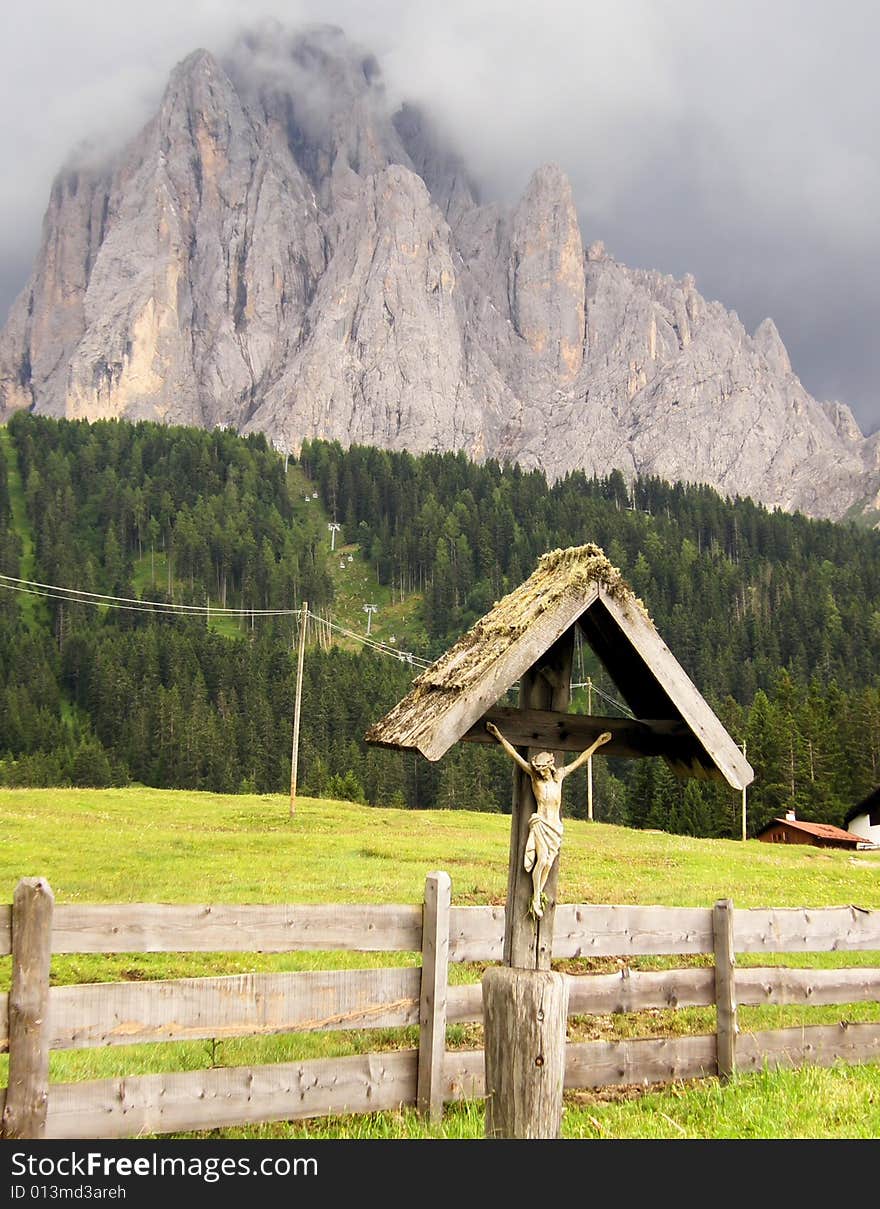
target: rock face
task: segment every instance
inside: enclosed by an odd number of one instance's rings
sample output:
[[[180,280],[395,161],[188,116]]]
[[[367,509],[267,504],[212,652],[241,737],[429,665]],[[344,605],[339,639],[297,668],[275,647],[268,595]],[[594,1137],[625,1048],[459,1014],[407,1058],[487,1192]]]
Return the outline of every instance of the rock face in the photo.
[[[624,267],[596,241],[584,250],[569,182],[557,166],[540,167],[513,213],[480,202],[464,165],[413,106],[390,113],[376,60],[353,47],[337,29],[321,27],[290,36],[277,31],[244,37],[223,62],[199,50],[175,68],[156,116],[112,163],[62,171],[53,187],[35,268],[0,337],[0,407],[5,417],[19,407],[67,417],[122,417],[263,432],[290,450],[314,436],[413,451],[463,450],[472,457],[516,460],[556,477],[571,471],[640,473],[710,484],[721,491],[828,518],[880,507],[880,435],[865,439],[847,406],[815,402],[798,382],[774,323],[766,319],[751,336],[733,313],[699,295],[693,282]]]

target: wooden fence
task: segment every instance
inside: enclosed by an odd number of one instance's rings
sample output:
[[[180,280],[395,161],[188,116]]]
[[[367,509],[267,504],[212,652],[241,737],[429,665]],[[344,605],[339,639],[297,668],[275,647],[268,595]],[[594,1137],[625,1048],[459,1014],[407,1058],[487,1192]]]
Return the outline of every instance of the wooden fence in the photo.
[[[0,998],[0,1050],[9,1052],[8,1089],[0,1091],[4,1137],[107,1138],[208,1129],[345,1112],[369,1112],[416,1104],[436,1120],[446,1102],[483,1096],[483,1052],[446,1050],[446,1025],[482,1020],[481,984],[448,985],[448,963],[500,961],[504,928],[503,907],[453,907],[448,875],[431,873],[422,906],[298,906],[54,905],[51,889],[43,879],[23,879],[11,907],[0,907],[0,954],[12,953],[12,990]],[[566,1088],[659,1083],[785,1064],[880,1061],[880,1023],[863,1023],[740,1033],[737,1005],[850,1003],[880,999],[880,969],[736,968],[733,954],[809,951],[880,951],[880,913],[852,906],[821,909],[737,909],[726,899],[709,908],[570,905],[557,907],[553,955],[557,959],[578,957],[713,954],[710,967],[570,976],[569,1015],[637,1012],[652,1008],[717,1007],[717,1031],[710,1035],[574,1043],[567,1046]],[[419,1049],[356,1056],[52,1084],[48,1080],[49,1050],[326,1030],[387,1028],[419,1024]],[[296,950],[422,952],[422,967],[272,973],[56,987],[48,985],[51,953],[290,951]]]

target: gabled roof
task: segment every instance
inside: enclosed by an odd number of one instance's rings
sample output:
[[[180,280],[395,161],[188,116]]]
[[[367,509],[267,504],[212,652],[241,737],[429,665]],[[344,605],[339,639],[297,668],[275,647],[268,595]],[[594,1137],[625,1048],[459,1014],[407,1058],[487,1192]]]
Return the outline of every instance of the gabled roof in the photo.
[[[869,826],[880,826],[880,788],[878,788],[849,810],[845,817],[844,822],[847,826],[857,817],[866,813],[869,817]]]
[[[754,774],[742,753],[660,637],[644,606],[598,547],[591,544],[545,553],[531,577],[500,601],[414,682],[411,692],[365,735],[369,743],[396,748],[418,750],[430,760],[439,759],[576,623],[639,722],[619,719],[622,728],[640,727],[661,745],[655,754],[663,754],[678,773],[722,777],[739,790],[751,782]],[[609,743],[606,754],[616,754]]]
[[[790,829],[808,834],[818,838],[841,843],[863,844],[866,840],[862,837],[833,825],[781,818],[775,818],[758,833],[757,839],[776,824],[781,824]]]

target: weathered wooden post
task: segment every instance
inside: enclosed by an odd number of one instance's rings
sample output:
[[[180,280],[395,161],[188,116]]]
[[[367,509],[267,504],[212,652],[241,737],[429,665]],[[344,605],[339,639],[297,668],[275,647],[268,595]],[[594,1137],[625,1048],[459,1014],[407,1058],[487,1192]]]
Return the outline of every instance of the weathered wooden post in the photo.
[[[559,1136],[562,1113],[568,998],[568,985],[564,975],[548,970],[527,970],[501,966],[487,970],[482,981],[484,1011],[486,1106],[485,1135],[490,1138],[555,1138]]]
[[[8,1002],[9,1073],[5,1107],[2,1119],[2,1137],[9,1139],[36,1139],[44,1137],[48,1102],[49,1030],[48,1013],[52,926],[54,895],[47,881],[41,878],[23,878],[14,891],[12,914],[12,979]]]
[[[435,1124],[443,1118],[443,1071],[446,1035],[449,933],[451,898],[451,880],[446,872],[433,872],[426,879],[423,914],[422,965],[419,1022],[419,1046],[417,1088],[417,1104],[419,1111]]]
[[[290,784],[290,815],[294,816],[296,803],[297,787],[300,722],[303,670],[306,637],[309,614],[308,603],[304,600],[301,606],[295,691],[294,712],[292,735],[291,775]]]
[[[736,1070],[736,1044],[738,1033],[738,1018],[735,977],[734,928],[733,900],[726,899],[717,901],[713,909],[713,933],[714,937],[717,1052],[717,1069],[719,1077],[726,1082]]]

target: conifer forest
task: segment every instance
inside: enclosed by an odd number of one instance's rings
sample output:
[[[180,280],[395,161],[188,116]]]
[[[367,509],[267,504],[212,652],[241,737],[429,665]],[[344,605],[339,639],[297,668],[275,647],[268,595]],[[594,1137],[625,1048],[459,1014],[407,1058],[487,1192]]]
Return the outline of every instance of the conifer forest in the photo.
[[[510,763],[492,746],[458,745],[440,762],[365,746],[363,732],[407,692],[419,664],[435,659],[499,598],[530,575],[543,552],[595,541],[644,602],[665,642],[747,755],[757,777],[748,792],[749,834],[791,807],[803,819],[841,824],[848,809],[880,784],[880,532],[852,524],[809,520],[696,486],[575,473],[550,484],[541,473],[448,453],[416,456],[312,440],[287,460],[261,437],[120,421],[60,421],[18,412],[0,435],[0,783],[11,786],[140,784],[221,792],[285,793],[289,788],[299,606],[339,623],[339,548],[401,617],[401,654],[355,641],[353,627],[314,626],[304,661],[299,779],[301,793],[411,808],[510,809]],[[740,797],[722,783],[677,780],[661,760],[593,761],[594,809],[597,820],[703,836],[739,835]],[[587,648],[577,652],[575,710],[613,715],[620,707],[615,687]],[[566,783],[566,814],[586,815],[586,782],[579,774]]]

